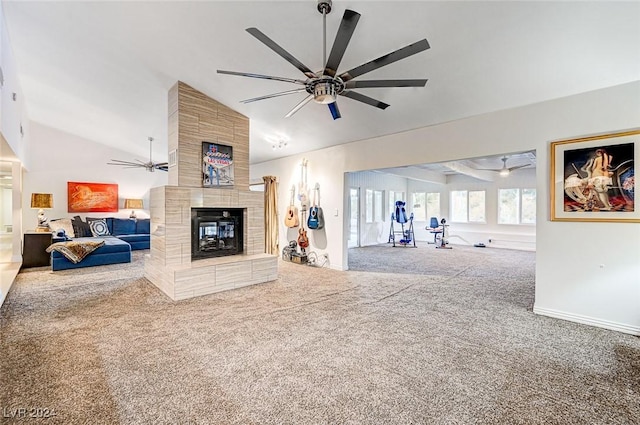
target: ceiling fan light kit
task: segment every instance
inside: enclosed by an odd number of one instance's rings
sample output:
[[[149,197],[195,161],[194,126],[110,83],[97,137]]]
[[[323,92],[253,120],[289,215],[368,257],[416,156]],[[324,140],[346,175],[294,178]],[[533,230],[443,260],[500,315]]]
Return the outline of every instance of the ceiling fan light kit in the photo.
[[[324,68],[320,71],[314,72],[262,32],[256,28],[247,28],[246,31],[252,35],[303,73],[307,79],[303,80],[258,74],[220,70],[216,73],[238,76],[287,82],[304,86],[300,88],[244,100],[240,102],[246,103],[298,93],[306,92],[307,96],[294,107],[285,117],[290,117],[312,100],[317,104],[327,104],[334,120],[342,117],[337,105],[337,96],[343,96],[383,110],[390,105],[352,90],[356,88],[424,87],[428,79],[386,80],[373,80],[351,81],[362,75],[430,48],[426,38],[342,73],[337,72],[340,63],[361,15],[354,11],[346,9],[341,22],[328,58],[326,52],[326,15],[332,11],[332,0],[318,0],[317,9],[323,16],[323,60]]]

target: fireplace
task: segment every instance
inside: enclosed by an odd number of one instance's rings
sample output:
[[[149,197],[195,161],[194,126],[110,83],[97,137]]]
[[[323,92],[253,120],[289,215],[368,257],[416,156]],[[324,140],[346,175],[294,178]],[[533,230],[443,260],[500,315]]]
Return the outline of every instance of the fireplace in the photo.
[[[243,250],[243,224],[244,209],[240,208],[192,208],[191,213],[192,233],[191,237],[192,251],[192,260],[241,254]]]

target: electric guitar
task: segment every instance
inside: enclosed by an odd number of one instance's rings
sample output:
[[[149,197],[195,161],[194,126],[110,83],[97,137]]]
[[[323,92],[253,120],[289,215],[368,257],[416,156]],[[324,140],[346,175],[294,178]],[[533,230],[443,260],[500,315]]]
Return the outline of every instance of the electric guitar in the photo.
[[[298,198],[300,202],[302,211],[306,211],[309,207],[309,198],[307,184],[307,165],[308,161],[305,159],[303,159],[301,165],[301,177],[300,181],[298,185]]]
[[[291,192],[291,197],[290,204],[287,209],[284,221],[286,227],[292,228],[299,226],[298,209],[294,204],[295,190],[295,185],[292,185]]]
[[[319,185],[317,182],[313,190],[314,194],[313,206],[309,209],[309,215],[307,223],[309,229],[316,230],[321,230],[324,226],[324,215],[322,209],[318,204],[319,192]]]

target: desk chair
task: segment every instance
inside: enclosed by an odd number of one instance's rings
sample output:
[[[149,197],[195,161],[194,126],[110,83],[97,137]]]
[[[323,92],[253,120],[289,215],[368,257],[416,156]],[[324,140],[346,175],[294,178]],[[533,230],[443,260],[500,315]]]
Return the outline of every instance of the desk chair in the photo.
[[[429,230],[430,233],[434,234],[434,238],[433,242],[427,242],[430,244],[437,244],[437,240],[438,234],[442,234],[443,232],[443,227],[441,227],[437,218],[438,217],[431,217],[430,219],[430,223],[426,230]]]

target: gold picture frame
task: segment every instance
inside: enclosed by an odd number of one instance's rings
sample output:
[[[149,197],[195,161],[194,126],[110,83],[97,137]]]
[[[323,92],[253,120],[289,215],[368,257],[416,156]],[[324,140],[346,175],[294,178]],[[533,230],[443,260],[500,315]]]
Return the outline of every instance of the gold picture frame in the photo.
[[[630,130],[618,132],[551,142],[550,163],[550,178],[551,212],[550,216],[552,221],[616,222],[640,222],[640,207],[635,202],[635,164],[640,163],[640,130]]]

